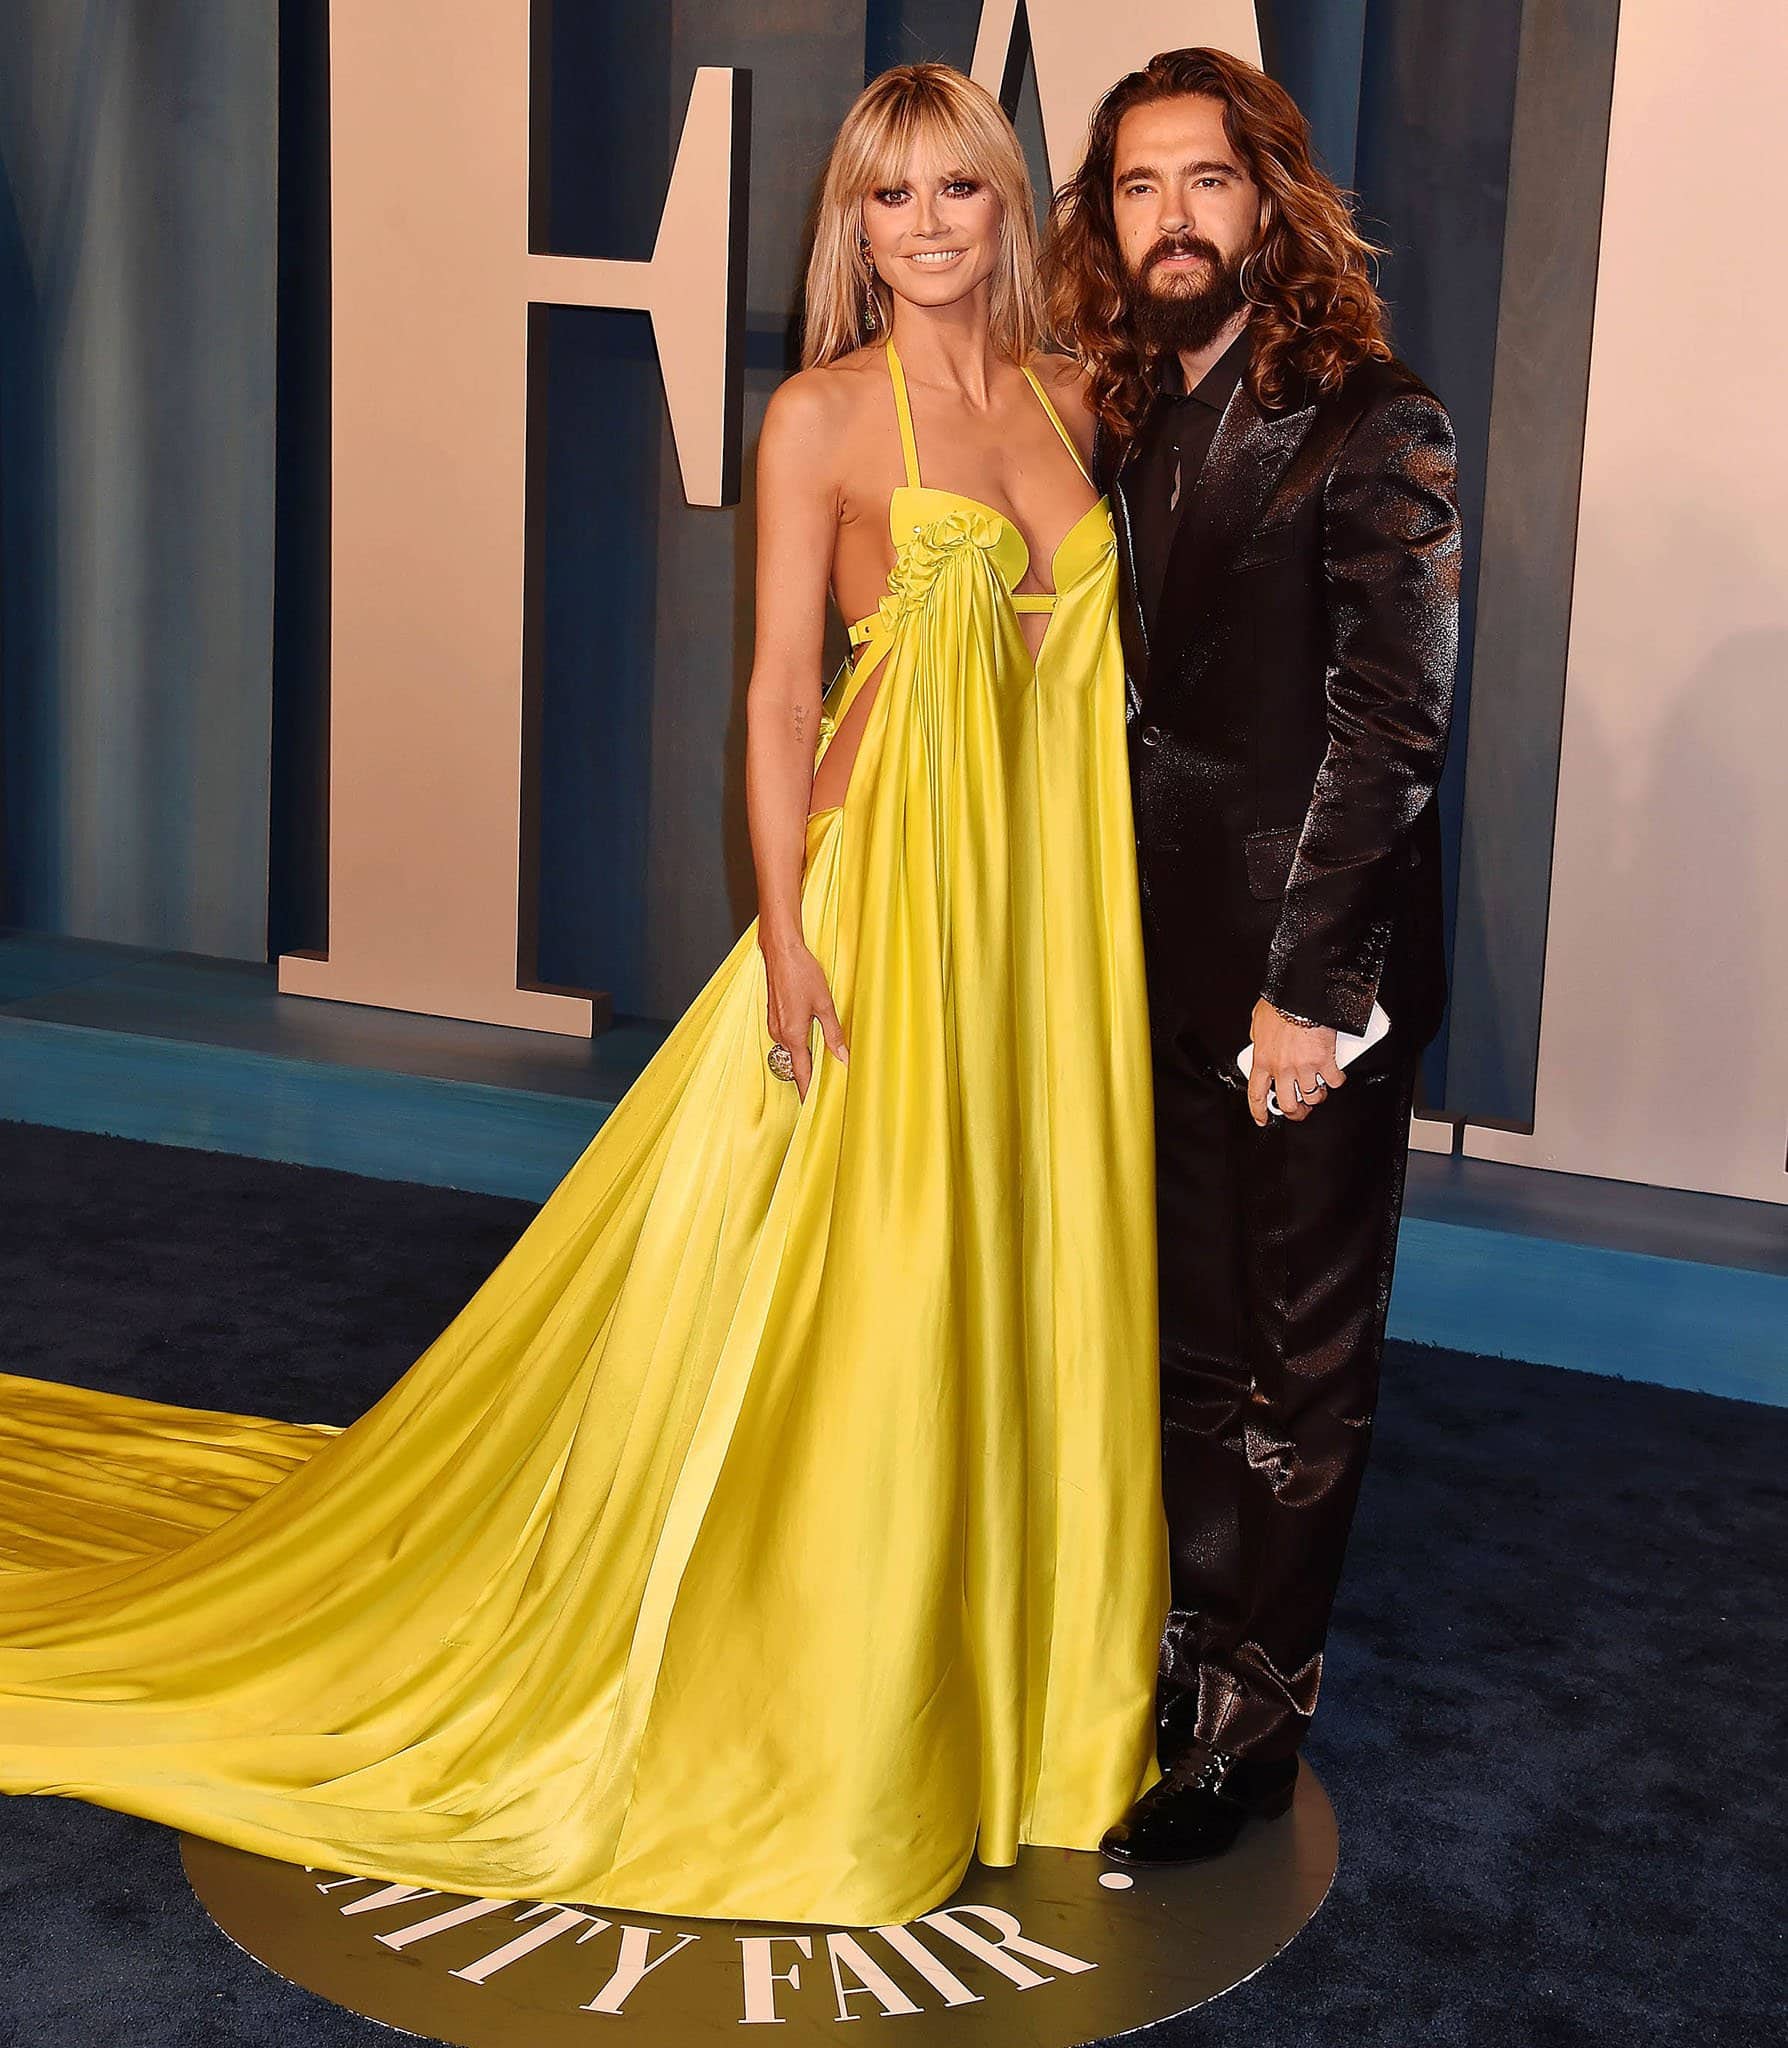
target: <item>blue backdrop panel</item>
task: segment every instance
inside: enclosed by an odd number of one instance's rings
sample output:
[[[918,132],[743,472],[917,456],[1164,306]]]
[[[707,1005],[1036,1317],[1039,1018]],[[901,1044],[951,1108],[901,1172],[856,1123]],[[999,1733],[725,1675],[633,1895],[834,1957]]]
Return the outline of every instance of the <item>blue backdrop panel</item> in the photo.
[[[322,0],[283,0],[279,10],[277,308],[277,385],[271,779],[268,845],[267,955],[327,948],[329,747],[331,326],[328,10]]]
[[[530,551],[541,555],[529,586],[538,593],[539,704],[527,780],[538,792],[538,972],[545,982],[609,990],[623,1012],[643,1010],[654,642],[658,576],[659,376],[648,316],[642,313],[570,307],[535,308],[530,366]]]
[[[649,319],[642,313],[559,307],[534,309],[529,371],[529,691],[529,792],[537,893],[522,915],[537,917],[536,972],[545,983],[609,990],[624,1011],[647,1007],[644,973],[662,398]],[[601,7],[535,0],[533,24],[530,246],[543,252],[644,262],[652,253],[672,148],[672,20],[668,8]]]
[[[588,0],[535,0],[532,8],[531,115],[531,246],[551,253],[643,261],[652,255],[671,144],[672,9],[667,6],[590,5]]]
[[[966,71],[972,62],[980,12],[980,0],[866,0],[864,35],[864,81],[897,64],[933,61],[949,63]]]
[[[1346,189],[1355,185],[1368,0],[1269,0],[1257,8],[1264,67],[1287,88],[1311,123],[1318,153],[1329,174]]]
[[[1479,581],[1473,651],[1476,702],[1465,782],[1447,1099],[1475,1119],[1531,1128],[1535,1098],[1556,801],[1619,0],[1527,0],[1523,15]]]
[[[1389,250],[1380,272],[1399,352],[1447,403],[1458,437],[1464,534],[1460,650],[1452,742],[1440,791],[1449,952],[1456,929],[1458,878],[1491,407],[1520,25],[1520,0],[1481,0],[1469,8],[1436,8],[1418,0],[1371,0],[1365,22],[1355,180],[1369,229]],[[1422,1075],[1427,1103],[1446,1104],[1449,1032],[1431,1046]]]
[[[4,747],[4,917],[40,928],[128,942],[255,956],[265,949],[273,585],[277,12],[230,0],[9,0],[0,14],[0,747]]]

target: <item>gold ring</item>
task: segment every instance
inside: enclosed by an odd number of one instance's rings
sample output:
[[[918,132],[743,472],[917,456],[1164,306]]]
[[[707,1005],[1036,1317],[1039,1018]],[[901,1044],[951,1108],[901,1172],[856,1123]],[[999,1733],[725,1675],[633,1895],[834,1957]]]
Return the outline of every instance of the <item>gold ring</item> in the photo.
[[[772,1046],[766,1058],[766,1064],[773,1075],[784,1082],[793,1082],[795,1075],[793,1057],[788,1048],[778,1043]]]

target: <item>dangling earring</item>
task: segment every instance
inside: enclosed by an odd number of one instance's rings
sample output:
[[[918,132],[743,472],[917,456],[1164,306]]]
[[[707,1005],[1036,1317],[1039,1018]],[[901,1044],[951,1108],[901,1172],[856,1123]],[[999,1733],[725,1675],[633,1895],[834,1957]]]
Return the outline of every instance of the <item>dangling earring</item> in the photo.
[[[864,304],[861,323],[863,333],[867,337],[875,334],[880,324],[880,312],[874,284],[874,268],[869,256],[869,243],[866,237],[859,237],[859,256],[863,260],[866,272],[864,287]]]

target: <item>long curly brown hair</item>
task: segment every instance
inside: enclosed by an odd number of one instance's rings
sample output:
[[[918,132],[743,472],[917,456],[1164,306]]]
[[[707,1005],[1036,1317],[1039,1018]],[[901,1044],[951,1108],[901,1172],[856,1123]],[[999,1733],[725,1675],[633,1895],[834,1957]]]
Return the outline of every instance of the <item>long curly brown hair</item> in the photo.
[[[1132,107],[1179,96],[1201,96],[1221,102],[1229,143],[1262,193],[1262,228],[1240,271],[1255,337],[1249,383],[1258,402],[1270,406],[1284,395],[1294,375],[1326,391],[1362,359],[1390,357],[1386,313],[1371,276],[1371,260],[1384,252],[1358,232],[1348,196],[1312,160],[1309,124],[1287,93],[1261,70],[1219,49],[1193,48],[1159,54],[1112,86],[1094,109],[1082,165],[1054,196],[1042,268],[1048,322],[1054,336],[1089,371],[1092,407],[1119,438],[1128,437],[1148,404],[1157,357],[1136,338],[1127,317],[1129,286],[1114,225],[1113,182],[1118,124]]]

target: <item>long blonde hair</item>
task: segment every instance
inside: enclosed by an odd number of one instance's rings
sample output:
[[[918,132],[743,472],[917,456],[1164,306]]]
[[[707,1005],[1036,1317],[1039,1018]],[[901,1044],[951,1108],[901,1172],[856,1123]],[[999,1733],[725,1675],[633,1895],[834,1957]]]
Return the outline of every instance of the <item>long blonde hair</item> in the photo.
[[[1000,248],[990,286],[991,343],[1000,355],[1022,364],[1038,345],[1035,203],[1023,153],[1011,123],[993,95],[951,66],[929,62],[891,68],[870,82],[847,113],[830,154],[817,211],[804,297],[803,368],[832,362],[891,330],[894,294],[874,269],[863,242],[861,204],[872,191],[903,184],[915,144],[923,140],[952,169],[980,180],[993,191],[1001,206]]]

